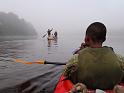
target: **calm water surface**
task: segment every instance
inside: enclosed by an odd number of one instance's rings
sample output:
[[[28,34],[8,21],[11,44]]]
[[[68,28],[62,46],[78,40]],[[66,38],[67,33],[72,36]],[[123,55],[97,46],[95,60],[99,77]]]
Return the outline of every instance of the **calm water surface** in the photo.
[[[0,93],[53,93],[54,88],[59,78],[64,67],[65,66],[47,65],[31,64],[29,65],[15,62],[15,59],[20,59],[26,61],[36,61],[40,59],[44,59],[48,61],[50,61],[66,63],[71,56],[72,56],[72,52],[78,47],[83,39],[83,37],[78,37],[81,35],[77,34],[72,34],[69,38],[68,35],[59,36],[58,40],[56,41],[47,41],[47,39],[45,38],[39,37],[38,39],[30,40],[21,40],[1,41],[0,44]],[[103,44],[106,45],[113,46],[113,47],[118,54],[120,54],[124,55],[124,51],[123,46],[124,46],[123,42],[124,38],[121,36],[110,36],[112,37],[107,37],[107,41]]]

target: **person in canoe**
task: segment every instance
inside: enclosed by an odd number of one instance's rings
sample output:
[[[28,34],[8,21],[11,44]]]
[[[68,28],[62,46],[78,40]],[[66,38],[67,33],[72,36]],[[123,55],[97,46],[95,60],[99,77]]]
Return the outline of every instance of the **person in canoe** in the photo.
[[[57,34],[58,36],[57,31],[54,32],[54,37],[58,38],[57,37]]]
[[[54,29],[52,28],[53,29],[48,29],[47,33],[49,38],[50,35],[51,37],[51,31]]]
[[[68,79],[72,81],[73,84],[82,83],[89,89],[94,89],[92,90],[99,89],[105,90],[112,89],[113,89],[113,87],[121,82],[123,77],[123,76],[124,58],[120,56],[116,55],[112,47],[104,46],[102,45],[103,43],[106,39],[106,34],[107,30],[104,24],[99,22],[94,22],[87,28],[85,38],[85,43],[82,43],[80,49],[76,51],[72,58],[69,61],[66,65],[63,75]]]
[[[54,40],[54,37],[52,33],[51,35],[51,31],[54,29],[52,28],[53,29],[48,29],[47,33],[48,35],[47,39],[50,40]]]
[[[51,31],[49,28],[47,31],[47,33],[42,36],[42,38],[46,37],[47,34],[49,38],[51,36],[51,32],[53,29],[52,27]]]

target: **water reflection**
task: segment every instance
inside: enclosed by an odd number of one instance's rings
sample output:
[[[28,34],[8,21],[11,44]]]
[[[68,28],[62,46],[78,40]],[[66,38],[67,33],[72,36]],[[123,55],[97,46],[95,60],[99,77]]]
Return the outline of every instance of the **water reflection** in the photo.
[[[53,40],[48,40],[48,47],[51,47],[51,41]]]
[[[57,47],[58,43],[58,38],[56,36],[56,38],[49,40],[48,41],[48,47],[52,47],[52,45],[56,45]]]
[[[50,40],[44,39],[46,40],[37,39],[39,40],[20,40],[8,41],[4,41],[0,42],[0,83],[1,81],[0,88],[0,93],[20,93],[24,92],[29,93],[51,93],[51,91],[53,91],[59,77],[61,73],[61,71],[63,67],[51,65],[40,65],[36,64],[32,65],[28,65],[20,63],[15,62],[14,60],[17,59],[21,59],[25,61],[34,62],[39,59],[43,59],[52,61],[61,60],[61,58],[57,57],[58,55],[57,50],[58,52],[58,39]],[[10,92],[9,88],[11,89],[12,86],[13,88]],[[14,85],[18,85],[18,89],[17,86]],[[16,92],[13,90],[17,90]]]
[[[77,47],[79,46],[81,38],[80,39],[79,35],[72,35],[72,37],[68,38],[68,36],[59,37],[59,40],[58,38],[54,40],[48,40],[45,38],[34,40],[18,40],[10,41],[0,42],[0,93],[21,93],[25,92],[30,93],[53,93],[54,88],[63,70],[64,66],[44,65],[32,64],[34,65],[28,65],[20,63],[15,62],[12,60],[19,59],[20,59],[31,62],[34,62],[39,59],[43,59],[48,61],[57,62],[61,62],[65,63],[72,55],[72,51]],[[110,45],[109,44],[115,49],[119,51],[119,53],[120,53],[124,54],[124,50],[122,46],[123,46],[123,42],[118,42],[119,40],[123,41],[124,38],[123,37],[121,38],[114,38],[110,39],[106,45]]]

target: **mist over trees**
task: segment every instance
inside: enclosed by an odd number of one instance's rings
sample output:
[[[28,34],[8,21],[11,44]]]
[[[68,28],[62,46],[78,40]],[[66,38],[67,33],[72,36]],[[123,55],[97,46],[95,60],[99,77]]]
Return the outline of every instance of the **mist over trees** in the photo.
[[[0,36],[36,36],[37,34],[32,24],[28,22],[27,22],[23,19],[20,18],[15,14],[11,12],[8,13],[0,12]]]

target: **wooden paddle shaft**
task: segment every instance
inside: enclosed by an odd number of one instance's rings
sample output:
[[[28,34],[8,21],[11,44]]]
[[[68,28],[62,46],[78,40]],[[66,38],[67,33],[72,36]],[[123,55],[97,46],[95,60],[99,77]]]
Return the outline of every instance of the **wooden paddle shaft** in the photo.
[[[49,64],[60,65],[66,65],[66,63],[62,63],[61,61],[61,63],[55,62],[51,62],[45,61],[44,64]]]

